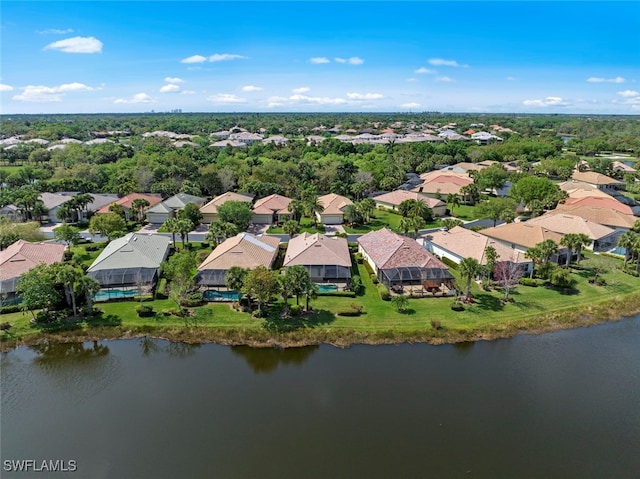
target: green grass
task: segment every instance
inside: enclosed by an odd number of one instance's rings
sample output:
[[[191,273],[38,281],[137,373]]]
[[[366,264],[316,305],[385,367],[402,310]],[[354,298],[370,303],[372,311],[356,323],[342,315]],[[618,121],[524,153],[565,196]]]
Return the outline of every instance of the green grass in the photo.
[[[299,223],[301,228],[299,232],[306,232],[311,234],[320,233],[325,233],[325,228],[321,223],[317,223],[314,227],[313,221],[306,217],[302,217]],[[281,226],[277,226],[273,225],[267,229],[267,233],[272,234],[286,234]]]
[[[461,205],[453,208],[451,215],[459,219],[466,221],[471,221],[482,218],[476,214],[476,206],[466,205]]]
[[[399,228],[399,224],[402,217],[400,214],[385,208],[378,208],[375,212],[370,222],[366,225],[362,225],[354,227],[350,226],[344,226],[346,232],[352,234],[362,234],[388,227],[396,232],[403,233]],[[440,226],[439,220],[434,221],[426,224],[424,228],[436,228]]]
[[[568,293],[541,286],[536,288],[520,286],[511,291],[514,302],[503,304],[503,291],[482,291],[472,282],[473,303],[460,312],[450,310],[454,298],[409,298],[407,311],[403,313],[396,312],[391,302],[380,301],[378,293],[363,265],[356,265],[365,286],[365,293],[355,298],[328,296],[321,296],[310,302],[317,315],[299,318],[263,320],[252,318],[249,314],[236,312],[226,303],[211,303],[196,309],[199,320],[195,322],[161,314],[164,310],[176,308],[175,303],[170,300],[159,300],[144,302],[158,313],[154,318],[139,318],[136,313],[137,300],[96,304],[103,312],[101,317],[75,325],[76,329],[86,335],[98,334],[102,337],[118,337],[136,334],[154,333],[180,340],[219,340],[233,342],[263,344],[278,335],[278,331],[294,330],[288,338],[295,338],[303,343],[311,340],[337,342],[342,338],[351,338],[356,341],[371,338],[397,340],[452,338],[457,341],[461,338],[493,337],[503,331],[514,334],[523,329],[534,330],[556,324],[565,325],[589,324],[581,318],[592,317],[595,321],[613,318],[621,311],[631,313],[640,309],[640,279],[624,273],[619,269],[622,261],[616,258],[588,253],[579,266],[573,265],[572,274],[577,280],[576,288]],[[14,326],[9,333],[0,333],[0,337],[6,340],[17,340],[48,332],[30,323],[31,313],[13,313],[0,315],[0,322],[9,321]],[[606,271],[602,275],[606,282],[606,286],[596,286],[589,283],[595,265],[603,265]],[[362,306],[364,314],[357,317],[336,316],[335,312],[348,308],[353,303]],[[439,321],[443,329],[436,331],[432,329],[431,320]],[[277,302],[272,310],[280,310],[282,305]],[[289,304],[295,304],[295,299],[290,299]]]

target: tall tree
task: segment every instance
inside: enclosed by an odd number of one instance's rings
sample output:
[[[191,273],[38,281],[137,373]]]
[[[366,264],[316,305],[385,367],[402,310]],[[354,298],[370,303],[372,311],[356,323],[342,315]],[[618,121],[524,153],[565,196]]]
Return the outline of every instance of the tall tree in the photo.
[[[236,291],[238,292],[238,303],[241,299],[242,293],[244,287],[244,283],[249,270],[238,266],[233,266],[228,269],[225,275],[225,284],[229,290]]]
[[[255,299],[258,303],[258,310],[260,315],[262,311],[262,305],[266,304],[278,291],[279,286],[278,281],[274,273],[264,266],[260,265],[248,273],[244,281],[243,292]]]
[[[253,215],[250,203],[239,201],[228,201],[217,208],[218,215],[221,222],[227,222],[235,224],[237,226],[239,231],[246,231]]]
[[[481,273],[482,269],[481,265],[476,259],[471,257],[467,257],[462,260],[459,265],[459,269],[460,273],[465,280],[465,296],[468,300],[470,298],[471,282]]]
[[[80,234],[80,229],[67,224],[64,221],[61,225],[54,229],[54,236],[57,240],[65,242],[68,246],[72,245],[76,245],[81,239]]]
[[[112,238],[124,235],[127,229],[125,221],[121,216],[115,213],[108,213],[106,214],[97,214],[92,217],[89,224],[89,231],[93,234],[98,234]]]
[[[299,305],[299,298],[308,289],[308,285],[310,282],[309,272],[303,265],[295,265],[287,268],[285,274],[289,281],[291,286],[291,294],[296,295],[296,305]]]
[[[173,255],[166,261],[162,263],[162,269],[164,273],[169,280],[169,295],[171,299],[175,301],[180,309],[184,301],[187,297],[196,287],[194,278],[196,266],[196,261],[195,256],[191,251],[183,250]]]
[[[131,209],[135,214],[136,219],[138,222],[142,222],[144,218],[144,210],[150,206],[150,202],[144,198],[137,198],[132,201],[131,205]]]

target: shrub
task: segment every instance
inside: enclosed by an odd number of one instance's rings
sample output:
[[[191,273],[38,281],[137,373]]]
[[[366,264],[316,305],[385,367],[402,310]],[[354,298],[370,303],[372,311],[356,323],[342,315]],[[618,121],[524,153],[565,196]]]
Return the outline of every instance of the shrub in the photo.
[[[358,275],[356,275],[352,277],[351,282],[351,289],[355,295],[361,295],[364,291],[364,285],[363,285],[361,277]]]
[[[183,306],[188,307],[193,307],[200,306],[204,303],[203,294],[199,292],[193,292],[195,293],[190,293],[182,302]]]
[[[293,316],[300,316],[303,310],[303,307],[300,305],[292,305],[290,308],[290,314]]]
[[[339,316],[358,316],[362,314],[362,309],[363,309],[362,305],[356,303],[352,303],[348,308],[343,308],[345,309],[338,310],[336,314]]]
[[[442,328],[441,323],[439,320],[432,319],[430,322],[432,328],[436,330],[438,330]]]
[[[389,290],[385,284],[379,283],[377,286],[378,292],[380,296],[380,298],[384,301],[389,301],[391,297]]]
[[[444,264],[453,269],[458,269],[459,265],[450,259],[446,257],[442,257],[441,260]]]
[[[19,304],[15,304],[13,305],[9,305],[1,307],[0,308],[0,314],[4,314],[15,313],[19,312],[22,310],[22,306]]]
[[[209,251],[205,250],[199,250],[196,254],[196,258],[197,264],[200,264],[205,261],[205,260],[209,255]]]
[[[368,274],[373,275],[375,274],[368,262],[363,260],[363,265]]]
[[[356,253],[354,256],[357,263],[359,264],[363,264],[363,257],[361,253]]]
[[[64,261],[69,261],[73,258],[74,254],[74,253],[72,250],[68,249],[66,249],[63,254],[64,258]]]
[[[538,286],[538,282],[535,279],[531,278],[520,278],[519,283],[521,285],[533,287],[537,287]]]
[[[376,285],[380,282],[379,281],[377,277],[374,273],[371,273],[370,276],[370,278],[374,285]]]
[[[344,297],[350,297],[352,298],[356,296],[355,292],[353,291],[327,291],[325,292],[320,292],[319,291],[318,296],[325,296]]]
[[[99,250],[100,248],[101,250],[101,245],[99,244],[87,244],[85,247],[85,251],[90,252],[94,252]]]
[[[159,281],[156,289],[156,293],[155,295],[157,299],[167,299],[168,295],[167,294],[167,279],[163,277]]]
[[[136,311],[139,317],[151,317],[155,315],[155,312],[152,306],[145,305],[141,305],[136,308]]]
[[[463,304],[455,300],[453,304],[452,302],[451,309],[454,311],[462,311],[465,309]]]

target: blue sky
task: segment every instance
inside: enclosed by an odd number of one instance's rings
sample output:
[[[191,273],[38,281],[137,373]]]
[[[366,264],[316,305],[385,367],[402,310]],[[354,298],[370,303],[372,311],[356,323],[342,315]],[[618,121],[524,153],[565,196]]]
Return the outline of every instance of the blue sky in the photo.
[[[130,1],[42,2],[2,0],[0,23],[0,104],[2,113],[85,113],[166,111],[180,108],[185,112],[417,112],[421,111],[639,114],[640,102],[640,2],[419,2],[339,2],[210,2]]]

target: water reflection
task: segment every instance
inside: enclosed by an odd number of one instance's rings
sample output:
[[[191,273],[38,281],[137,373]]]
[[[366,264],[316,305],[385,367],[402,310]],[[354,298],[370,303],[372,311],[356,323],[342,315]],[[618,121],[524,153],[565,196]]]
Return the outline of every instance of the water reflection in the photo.
[[[120,375],[121,371],[119,359],[110,354],[109,346],[104,342],[95,341],[91,342],[55,343],[51,342],[36,345],[29,348],[35,355],[31,362],[38,366],[38,370],[45,374],[54,385],[65,393],[70,395],[73,402],[78,405],[96,396],[114,382]]]
[[[193,355],[201,346],[201,344],[194,344],[179,342],[169,342],[162,340],[155,339],[146,335],[145,337],[140,338],[138,342],[143,356],[150,356],[154,354],[166,354],[170,357],[181,358],[185,358]]]
[[[454,343],[453,346],[458,353],[463,354],[468,354],[472,351],[474,346],[477,343],[473,342],[469,341],[470,342],[464,342]]]
[[[316,346],[309,346],[297,348],[289,348],[285,349],[279,348],[254,348],[246,346],[232,346],[231,351],[235,354],[242,357],[253,371],[258,374],[263,373],[270,373],[276,370],[280,364],[300,366],[320,347]]]

